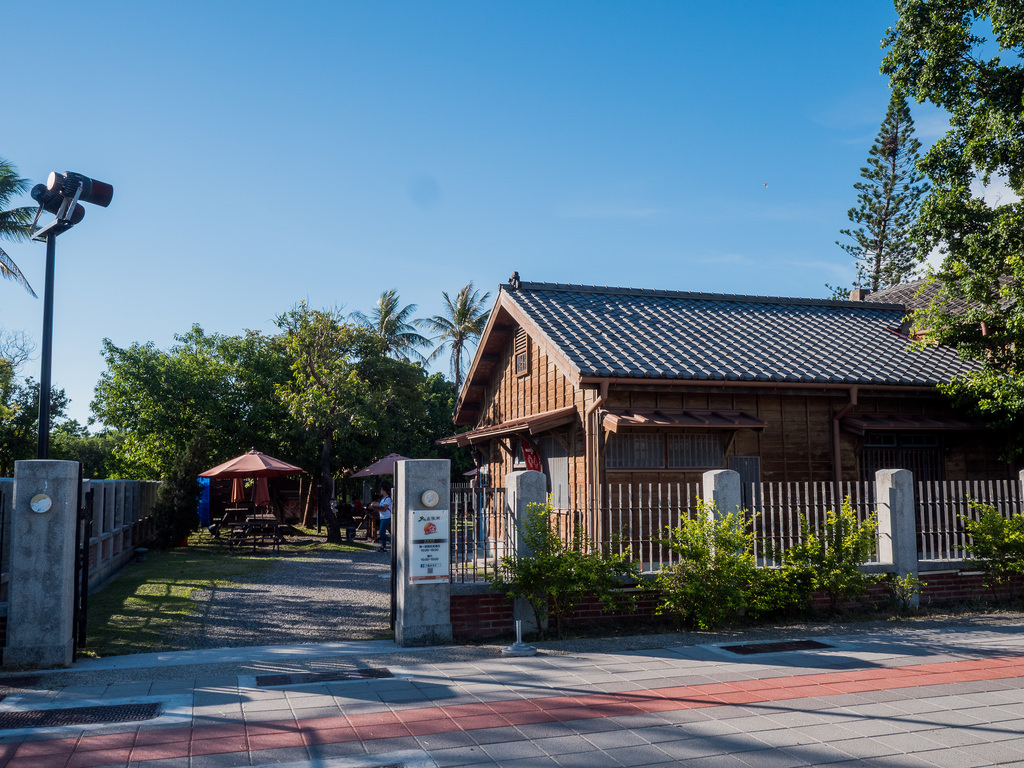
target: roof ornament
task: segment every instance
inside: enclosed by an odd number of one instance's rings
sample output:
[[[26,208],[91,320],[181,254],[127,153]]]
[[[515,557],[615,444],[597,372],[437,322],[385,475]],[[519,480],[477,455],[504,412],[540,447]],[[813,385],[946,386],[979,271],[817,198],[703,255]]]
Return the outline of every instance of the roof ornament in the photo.
[[[518,290],[520,286],[520,279],[518,271],[514,271],[508,281],[513,290]]]

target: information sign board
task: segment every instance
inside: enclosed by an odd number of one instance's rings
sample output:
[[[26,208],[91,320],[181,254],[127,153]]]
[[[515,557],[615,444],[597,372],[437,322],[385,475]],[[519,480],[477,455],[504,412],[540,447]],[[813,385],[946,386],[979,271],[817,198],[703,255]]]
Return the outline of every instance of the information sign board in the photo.
[[[435,583],[446,583],[450,581],[450,509],[410,509],[409,542],[409,575],[408,580],[410,584]]]

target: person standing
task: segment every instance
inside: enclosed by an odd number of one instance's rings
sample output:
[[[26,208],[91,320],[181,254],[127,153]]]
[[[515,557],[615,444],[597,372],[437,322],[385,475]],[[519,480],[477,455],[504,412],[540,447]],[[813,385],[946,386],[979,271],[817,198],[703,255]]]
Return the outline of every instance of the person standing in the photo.
[[[373,507],[379,514],[379,523],[380,551],[383,552],[387,551],[388,545],[392,514],[392,500],[390,494],[390,486],[384,483],[380,490],[380,501],[374,504]]]

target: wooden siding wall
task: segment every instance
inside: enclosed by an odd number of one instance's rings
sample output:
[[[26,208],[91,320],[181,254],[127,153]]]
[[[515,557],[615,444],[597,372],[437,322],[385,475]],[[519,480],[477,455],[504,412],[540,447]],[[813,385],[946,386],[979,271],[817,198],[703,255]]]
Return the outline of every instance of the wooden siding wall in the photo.
[[[568,452],[569,486],[576,487],[585,484],[585,433],[582,427],[582,417],[587,406],[597,396],[593,391],[577,389],[538,346],[531,338],[528,343],[529,373],[518,377],[514,371],[513,346],[511,342],[506,346],[494,377],[485,396],[482,411],[483,415],[476,427],[493,426],[506,421],[575,405],[580,415],[579,423],[554,429],[551,433],[563,441]],[[510,446],[510,439],[492,440],[490,447],[490,470],[493,485],[502,485],[504,476],[513,470],[512,455],[500,445]]]
[[[761,460],[761,478],[763,482],[827,481],[832,479],[832,417],[848,403],[848,395],[840,390],[825,394],[795,388],[791,393],[745,393],[729,394],[687,391],[666,392],[611,391],[606,406],[613,409],[708,409],[739,410],[764,420],[766,424],[764,431],[739,430],[725,456],[758,456]],[[946,432],[942,438],[947,479],[999,479],[1013,476],[1013,468],[999,456],[998,449],[983,432]],[[941,398],[916,393],[908,396],[874,396],[862,393],[854,410],[855,414],[949,415]],[[690,482],[699,480],[704,469],[691,471],[669,470],[606,470],[605,481],[616,483]],[[859,480],[858,454],[864,438],[842,429],[840,439],[844,481]]]
[[[760,456],[762,482],[812,482],[833,480],[832,417],[849,403],[848,391],[774,387],[769,391],[709,387],[704,391],[686,384],[678,389],[616,390],[613,386],[603,407],[611,409],[708,409],[739,410],[766,422],[764,431],[738,430],[726,454],[726,465],[730,456]],[[511,333],[483,402],[480,428],[573,405],[580,416],[575,424],[557,428],[551,433],[564,442],[569,456],[569,484],[572,489],[586,487],[584,413],[597,397],[596,389],[577,389],[531,338],[529,342],[529,374],[515,375]],[[1001,479],[1013,476],[1013,467],[1000,456],[998,443],[984,432],[947,432],[941,435],[946,479]],[[942,397],[919,392],[904,394],[874,394],[862,388],[854,414],[951,415]],[[636,484],[699,481],[704,469],[688,471],[674,470],[606,470],[600,482]],[[509,438],[491,440],[489,447],[491,484],[502,485],[504,476],[514,469]],[[841,429],[840,440],[844,481],[859,480],[858,456],[865,438]]]

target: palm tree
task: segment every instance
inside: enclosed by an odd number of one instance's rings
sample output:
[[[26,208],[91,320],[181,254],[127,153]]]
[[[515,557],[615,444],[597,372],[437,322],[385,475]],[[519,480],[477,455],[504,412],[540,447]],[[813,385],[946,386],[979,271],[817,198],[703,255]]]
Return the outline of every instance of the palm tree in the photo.
[[[14,166],[0,157],[0,237],[15,241],[27,239],[29,227],[33,216],[33,208],[26,207],[7,209],[14,196],[25,192],[28,184],[27,180],[20,178]],[[0,276],[19,282],[34,298],[35,293],[15,262],[0,248]]]
[[[416,348],[430,345],[430,340],[416,332],[414,327],[422,321],[414,320],[410,321],[410,317],[418,305],[411,304],[399,309],[399,298],[396,290],[392,289],[382,293],[369,318],[361,312],[354,312],[351,316],[357,323],[377,334],[384,342],[386,355],[399,359],[406,358],[426,362],[424,356],[418,352]]]
[[[471,281],[460,290],[453,302],[446,291],[442,294],[445,302],[444,315],[435,316],[424,321],[424,325],[438,335],[434,339],[440,343],[430,359],[439,355],[450,348],[451,352],[451,373],[454,379],[456,392],[461,391],[466,362],[466,355],[469,345],[480,337],[486,325],[490,311],[482,309],[489,296],[489,292],[479,297],[479,291],[474,289]]]

